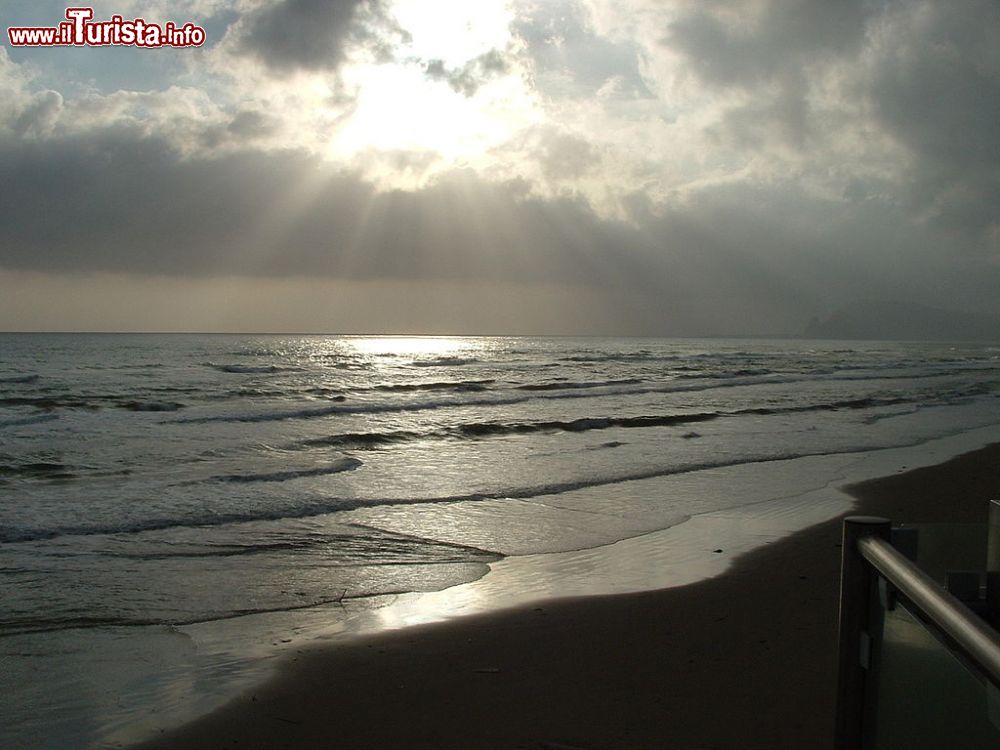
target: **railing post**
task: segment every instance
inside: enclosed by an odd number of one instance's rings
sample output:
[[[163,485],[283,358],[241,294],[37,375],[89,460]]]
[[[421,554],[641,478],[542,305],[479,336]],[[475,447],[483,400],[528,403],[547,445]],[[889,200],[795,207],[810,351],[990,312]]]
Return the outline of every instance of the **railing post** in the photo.
[[[877,606],[877,577],[857,550],[858,539],[873,535],[889,540],[892,523],[887,519],[878,517],[852,516],[845,519],[843,530],[840,600],[838,689],[834,738],[835,750],[862,750],[864,741],[865,695],[871,661],[872,638],[880,635],[871,632],[872,609]]]

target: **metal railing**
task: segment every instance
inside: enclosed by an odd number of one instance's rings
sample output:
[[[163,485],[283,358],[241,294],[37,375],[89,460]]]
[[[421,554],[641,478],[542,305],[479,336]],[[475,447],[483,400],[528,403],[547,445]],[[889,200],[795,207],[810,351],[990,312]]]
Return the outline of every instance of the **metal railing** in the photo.
[[[837,712],[835,730],[835,750],[861,750],[872,746],[877,712],[877,693],[874,674],[882,641],[883,615],[898,598],[976,677],[994,690],[1000,689],[1000,635],[982,619],[915,565],[890,543],[891,523],[885,518],[855,516],[845,519],[843,531]]]

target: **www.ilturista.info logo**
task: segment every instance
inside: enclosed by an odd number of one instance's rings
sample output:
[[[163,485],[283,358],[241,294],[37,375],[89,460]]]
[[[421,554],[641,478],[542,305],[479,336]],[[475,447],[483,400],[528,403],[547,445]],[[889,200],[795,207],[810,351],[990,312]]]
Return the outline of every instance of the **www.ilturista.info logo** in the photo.
[[[8,27],[8,35],[11,46],[127,46],[156,48],[161,47],[194,47],[203,45],[206,39],[205,29],[190,22],[180,25],[170,22],[162,24],[148,22],[141,18],[126,20],[121,15],[112,15],[109,21],[93,22],[93,9],[89,7],[72,7],[65,10],[66,21],[50,27]]]

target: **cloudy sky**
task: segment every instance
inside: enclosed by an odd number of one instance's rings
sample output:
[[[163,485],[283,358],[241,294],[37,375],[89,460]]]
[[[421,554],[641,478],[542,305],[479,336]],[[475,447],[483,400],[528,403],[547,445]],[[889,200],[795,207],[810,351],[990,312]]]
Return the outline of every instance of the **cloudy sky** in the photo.
[[[995,0],[309,0],[95,0],[95,17],[198,23],[208,34],[200,48],[0,48],[0,330],[213,330],[424,333],[571,333],[672,335],[794,333],[815,317],[864,300],[892,300],[981,313],[1000,313],[1000,8]],[[57,25],[67,5],[43,0],[6,0],[0,14],[4,26]]]

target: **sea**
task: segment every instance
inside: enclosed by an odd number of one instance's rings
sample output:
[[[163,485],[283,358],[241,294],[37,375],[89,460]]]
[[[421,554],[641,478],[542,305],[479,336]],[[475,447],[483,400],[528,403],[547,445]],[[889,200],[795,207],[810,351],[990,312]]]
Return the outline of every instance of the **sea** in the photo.
[[[705,574],[696,559],[721,560],[728,551],[695,530],[705,518],[730,518],[725,547],[743,530],[742,549],[849,508],[846,496],[817,495],[846,480],[863,457],[892,456],[878,467],[914,465],[922,446],[942,446],[935,458],[1000,439],[1000,347],[982,344],[777,340],[521,337],[434,337],[52,333],[0,335],[0,748],[115,748],[215,707],[267,674],[277,659],[313,642],[550,596],[605,593],[607,554],[626,551],[632,567],[670,568],[680,581]],[[664,584],[655,575],[639,571],[631,588]],[[688,550],[670,563],[655,556],[663,551]],[[532,590],[532,570],[544,570],[545,584]],[[505,577],[512,582],[505,595],[489,587]]]

